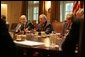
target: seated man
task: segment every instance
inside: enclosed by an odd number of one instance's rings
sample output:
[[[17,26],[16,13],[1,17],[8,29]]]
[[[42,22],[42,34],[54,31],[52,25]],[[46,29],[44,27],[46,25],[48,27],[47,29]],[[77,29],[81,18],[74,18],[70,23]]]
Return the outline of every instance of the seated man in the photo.
[[[51,25],[47,20],[47,17],[43,14],[42,13],[39,17],[39,22],[37,31],[41,32],[39,31],[45,31],[46,35],[47,34],[51,33],[53,29]]]
[[[67,13],[66,19],[67,20],[63,22],[64,24],[63,30],[61,34],[62,35],[64,35],[66,31],[66,30],[70,30],[71,28],[72,23],[73,19],[73,15],[69,13],[68,15]]]
[[[65,40],[62,45],[62,49],[65,56],[75,56],[76,45],[81,41],[84,41],[79,39],[80,37],[80,33],[83,33],[80,31],[81,23],[81,19],[83,22],[84,18],[84,12],[83,14],[81,10],[81,13],[79,9],[79,12],[77,12],[74,20],[73,20],[71,28],[69,34],[67,35]],[[80,50],[82,51],[81,53],[83,53],[83,52],[84,49]],[[80,49],[83,47],[79,48]],[[81,37],[81,39],[82,39],[82,38]]]
[[[27,28],[27,20],[25,15],[21,15],[21,16],[18,21],[19,21],[17,27],[16,25],[15,32],[25,31],[23,30]]]
[[[34,25],[29,21],[29,24],[25,15],[21,15],[21,18],[20,16],[19,21],[17,27],[16,25],[15,32],[24,32],[25,33],[30,30],[34,29]]]

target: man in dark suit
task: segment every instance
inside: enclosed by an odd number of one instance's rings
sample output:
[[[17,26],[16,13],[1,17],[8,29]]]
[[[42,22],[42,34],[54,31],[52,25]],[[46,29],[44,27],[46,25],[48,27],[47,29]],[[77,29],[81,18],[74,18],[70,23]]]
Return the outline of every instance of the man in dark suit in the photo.
[[[80,45],[79,43],[82,43],[80,42],[84,40],[80,40],[83,39],[80,37],[82,37],[80,33],[84,34],[80,31],[81,25],[81,20],[84,19],[84,13],[81,12],[85,12],[81,9],[81,10],[77,10],[79,11],[77,12],[75,17],[74,18],[70,31],[62,45],[62,49],[65,56],[74,56],[75,54],[76,46],[78,43],[79,45],[80,46],[83,44]],[[80,48],[78,49],[81,49],[81,51],[83,50],[81,48],[82,48],[83,47]],[[79,39],[79,38],[80,38],[81,39]],[[77,51],[78,51],[78,50],[77,49]],[[81,52],[82,53],[84,52]]]
[[[46,35],[47,34],[51,33],[53,29],[50,23],[50,22],[47,21],[47,17],[43,14],[42,13],[39,17],[39,22],[37,31],[45,31]]]
[[[15,32],[19,33],[20,32],[24,32],[25,33],[29,30],[34,29],[34,27],[32,23],[30,21],[29,24],[25,15],[21,15],[19,19],[19,21],[15,29]]]
[[[13,41],[8,31],[7,27],[5,23],[6,22],[1,19],[0,22],[0,56],[18,56],[18,50],[14,43],[13,42]]]
[[[79,39],[79,35],[80,25],[79,20],[75,20],[75,22],[74,20],[70,30],[69,34],[67,35],[65,40],[62,45],[62,49],[65,56],[73,56],[75,53],[76,44],[78,43]]]
[[[18,21],[18,23],[15,29],[15,32],[25,31],[23,30],[27,29],[27,19],[25,15],[21,15]]]
[[[63,25],[63,31],[62,29],[61,35],[63,35],[64,37],[64,35],[66,31],[66,30],[70,30],[72,24],[73,16],[70,12],[68,15],[67,13],[66,19],[63,23],[64,27]]]

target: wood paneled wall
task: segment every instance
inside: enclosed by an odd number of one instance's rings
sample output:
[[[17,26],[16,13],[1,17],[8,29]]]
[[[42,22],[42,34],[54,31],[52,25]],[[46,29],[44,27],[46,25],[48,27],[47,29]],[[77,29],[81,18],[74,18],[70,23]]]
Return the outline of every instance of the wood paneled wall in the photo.
[[[20,18],[21,13],[22,9],[21,11],[22,7],[22,1],[1,1],[1,4],[7,4],[7,20],[9,23],[9,24],[13,23],[17,23],[18,21],[19,16]]]
[[[44,14],[48,17],[46,18],[49,18],[51,22],[54,20],[60,21],[60,1],[51,1],[51,9],[50,7],[51,12],[50,13],[46,12],[45,7],[45,1],[40,1],[39,8],[39,16],[40,14]]]
[[[60,1],[52,1],[51,4],[51,22],[54,20],[60,21]]]
[[[22,4],[21,15],[24,15],[28,16],[28,1],[22,1]]]

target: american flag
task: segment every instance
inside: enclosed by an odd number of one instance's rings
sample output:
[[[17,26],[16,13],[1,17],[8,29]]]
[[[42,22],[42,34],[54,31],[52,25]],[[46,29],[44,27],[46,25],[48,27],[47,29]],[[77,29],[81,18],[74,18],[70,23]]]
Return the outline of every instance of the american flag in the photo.
[[[76,12],[79,10],[80,6],[80,1],[74,1],[73,4],[73,14],[76,15]]]

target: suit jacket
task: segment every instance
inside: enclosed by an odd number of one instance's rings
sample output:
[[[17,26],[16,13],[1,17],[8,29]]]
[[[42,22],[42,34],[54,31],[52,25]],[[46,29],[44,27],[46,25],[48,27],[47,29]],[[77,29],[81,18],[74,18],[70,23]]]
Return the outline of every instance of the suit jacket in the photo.
[[[49,22],[45,22],[44,26],[43,26],[39,24],[38,23],[38,27],[37,31],[45,31],[47,35],[48,34],[50,33],[54,30],[53,29],[50,23]]]
[[[79,36],[80,24],[79,20],[76,19],[74,20],[69,33],[66,38],[62,45],[62,49],[65,56],[71,56],[75,55],[75,51],[76,45],[77,44],[79,40]]]
[[[63,29],[61,33],[61,35],[64,35],[66,31],[66,30],[70,30],[70,28],[72,24],[68,25],[66,21],[64,23]]]
[[[31,23],[27,23],[26,25],[22,24],[17,24],[16,28],[15,29],[16,32],[24,31],[24,29],[28,28],[28,30],[34,29],[34,25]]]

